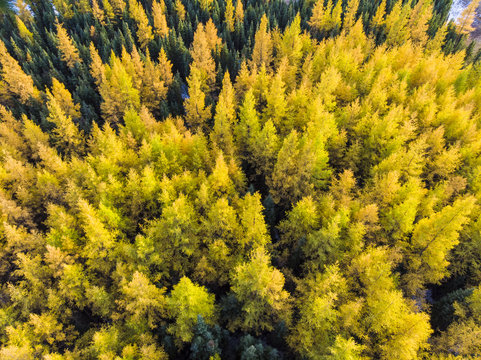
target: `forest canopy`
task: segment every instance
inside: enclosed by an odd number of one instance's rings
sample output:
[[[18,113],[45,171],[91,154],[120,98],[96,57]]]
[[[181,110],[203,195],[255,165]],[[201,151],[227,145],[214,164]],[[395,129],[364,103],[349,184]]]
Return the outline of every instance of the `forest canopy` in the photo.
[[[0,360],[11,360],[312,359],[335,360],[399,359],[473,359],[481,356],[481,53],[469,38],[478,1],[473,1],[456,22],[447,22],[450,0],[262,0],[20,0],[0,3]]]

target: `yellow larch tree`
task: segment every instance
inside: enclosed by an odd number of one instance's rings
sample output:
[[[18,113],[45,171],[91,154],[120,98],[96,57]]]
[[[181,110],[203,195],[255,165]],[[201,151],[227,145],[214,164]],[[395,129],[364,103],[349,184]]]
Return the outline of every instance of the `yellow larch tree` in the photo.
[[[102,61],[93,43],[90,43],[90,47],[89,47],[91,58],[90,68],[90,72],[97,86],[99,86],[105,79],[105,75],[104,66]]]
[[[427,32],[428,28],[428,23],[432,15],[432,10],[433,6],[431,1],[425,0],[420,0],[414,7],[410,17],[408,26],[410,30],[410,36],[411,40],[414,44],[424,46],[428,40],[428,36]]]
[[[218,35],[218,31],[215,25],[212,20],[212,18],[210,18],[207,22],[205,26],[205,32],[209,48],[215,53],[217,52],[219,47],[222,43],[222,41]]]
[[[71,99],[65,98],[60,98],[58,92],[55,97],[51,92],[47,90],[47,95],[49,99],[47,106],[49,111],[49,115],[46,119],[56,125],[53,131],[53,139],[61,153],[66,155],[77,154],[80,152],[84,138],[72,120],[71,116],[66,114],[63,108]],[[58,87],[62,85],[57,85]]]
[[[184,21],[185,19],[186,11],[184,6],[181,0],[176,0],[175,3],[175,8],[177,15],[177,16],[180,21]]]
[[[0,101],[7,101],[9,96],[18,98],[22,103],[26,103],[30,98],[38,99],[40,94],[34,85],[32,78],[24,72],[18,63],[8,52],[3,42],[0,39]],[[2,99],[2,93],[6,94],[7,99]]]
[[[386,44],[389,46],[397,45],[401,45],[405,43],[409,40],[410,36],[409,21],[412,10],[410,4],[407,4],[403,6],[401,1],[394,4],[394,6],[391,12],[387,15],[385,20],[386,38]]]
[[[235,11],[235,20],[236,24],[241,24],[244,20],[244,9],[243,4],[241,0],[237,0]]]
[[[149,52],[147,51],[142,81],[141,94],[142,102],[150,111],[154,112],[159,109],[160,102],[166,97],[170,78],[171,78],[171,71],[168,63],[166,64],[156,64],[151,60]],[[170,76],[168,75],[170,70]]]
[[[457,19],[456,24],[459,32],[463,34],[467,34],[471,33],[474,29],[473,24],[476,15],[476,11],[479,5],[481,0],[472,0],[469,4],[464,10],[461,14],[461,16]]]
[[[71,5],[68,1],[62,0],[54,0],[52,1],[54,5],[56,10],[61,14],[63,18],[68,19],[72,18],[74,14],[73,10],[72,9],[72,3]]]
[[[349,30],[356,22],[356,16],[358,9],[360,0],[349,0],[348,2],[346,11],[344,15],[343,24],[343,28],[345,31],[349,31]]]
[[[229,73],[226,72],[223,79],[222,90],[219,97],[215,111],[214,122],[214,128],[211,134],[211,139],[223,152],[227,156],[232,156],[234,153],[234,143],[232,134],[235,117],[235,110],[236,106],[235,101],[234,89],[231,82]]]
[[[371,24],[376,27],[378,27],[382,26],[385,22],[386,8],[386,0],[382,0],[382,1],[378,7],[374,16],[371,21]]]
[[[93,12],[92,11],[91,6],[89,0],[77,0],[75,3],[75,4],[77,8],[80,13],[85,13],[85,14]]]
[[[17,25],[20,35],[25,41],[29,41],[33,39],[33,35],[28,29],[25,24],[22,20],[17,14],[15,17]]]
[[[159,53],[158,62],[158,66],[160,75],[166,86],[168,87],[172,84],[173,80],[172,65],[171,61],[167,58],[167,55],[164,49],[162,48]]]
[[[426,45],[426,51],[428,52],[441,51],[443,45],[445,41],[447,32],[447,25],[444,25],[438,29],[434,37],[428,40],[428,41]]]
[[[206,96],[203,90],[203,76],[201,70],[196,67],[191,67],[191,72],[187,80],[189,88],[189,97],[184,101],[184,105],[186,113],[186,123],[195,129],[201,130],[206,127],[207,121],[211,116],[211,107],[210,105],[206,107],[205,100]]]
[[[197,0],[199,3],[201,7],[204,11],[210,11],[212,6],[213,0]]]
[[[273,48],[271,35],[268,30],[268,20],[266,15],[264,14],[261,19],[260,25],[255,35],[255,43],[252,55],[252,61],[257,67],[261,67],[262,65],[269,66],[272,61],[272,52]]]
[[[258,247],[252,251],[250,260],[239,265],[233,270],[231,275],[232,281],[232,290],[238,300],[242,305],[242,315],[236,319],[232,319],[229,326],[232,330],[238,328],[247,331],[252,331],[257,334],[264,330],[272,330],[276,322],[280,321],[290,322],[290,312],[289,293],[283,289],[285,280],[282,273],[271,265],[270,257],[266,250],[262,247]]]
[[[154,31],[156,35],[163,37],[167,36],[169,32],[169,29],[167,23],[166,17],[164,12],[165,6],[165,5],[162,0],[162,3],[158,1],[154,1],[152,4],[152,14],[154,25]]]
[[[152,29],[149,23],[147,16],[143,7],[141,3],[136,0],[129,0],[129,13],[130,17],[136,21],[137,25],[137,34],[138,40],[142,48],[145,48],[148,44],[153,38]]]
[[[105,25],[105,21],[104,12],[100,7],[97,1],[98,0],[92,0],[92,13],[95,18],[103,25]]]
[[[72,40],[63,26],[59,23],[56,24],[57,32],[58,47],[61,54],[61,59],[66,62],[69,68],[73,68],[77,63],[81,61],[78,51]]]
[[[72,119],[76,119],[80,117],[80,105],[74,103],[70,92],[65,88],[64,84],[59,81],[55,78],[53,78],[51,91],[46,91],[50,99],[55,99],[59,106],[66,116]]]
[[[113,20],[115,18],[115,14],[114,9],[109,1],[110,0],[102,0],[102,3],[105,14],[110,20]]]
[[[225,21],[227,28],[230,32],[233,32],[235,28],[234,15],[234,6],[232,0],[227,0],[226,3],[225,17]]]
[[[191,68],[197,68],[200,72],[202,76],[202,86],[205,87],[205,86],[212,87],[215,82],[216,73],[215,68],[215,64],[214,60],[212,56],[212,47],[211,40],[207,36],[204,25],[200,22],[194,35],[194,38],[191,51],[191,55],[193,59],[192,63]]]
[[[105,3],[110,1],[110,4],[113,10],[115,15],[121,18],[123,17],[123,14],[126,7],[126,0],[103,0],[105,5]]]
[[[140,97],[139,90],[134,87],[133,79],[122,63],[122,61],[112,53],[110,65],[104,65],[105,80],[101,82],[99,89],[103,101],[101,105],[101,109],[106,119],[107,119],[115,123],[120,121],[123,117],[126,110],[130,108],[139,109],[140,107]]]
[[[324,7],[324,0],[318,0],[315,4],[312,13],[312,15],[309,21],[309,24],[312,28],[321,33],[325,32],[329,32],[333,30],[339,29],[341,25],[342,3],[343,2],[339,1],[334,5],[332,1],[333,0],[329,0]]]

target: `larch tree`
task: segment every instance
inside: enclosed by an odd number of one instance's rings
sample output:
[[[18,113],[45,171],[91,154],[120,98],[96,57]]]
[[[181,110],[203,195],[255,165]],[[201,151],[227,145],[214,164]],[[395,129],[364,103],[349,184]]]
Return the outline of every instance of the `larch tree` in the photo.
[[[215,63],[212,54],[213,49],[212,45],[216,43],[208,35],[206,31],[206,27],[200,22],[194,34],[194,41],[193,39],[191,54],[193,61],[191,65],[191,74],[194,68],[201,74],[202,89],[206,90],[208,88],[212,89],[215,83],[215,78],[216,74]]]
[[[92,13],[95,18],[103,25],[105,25],[105,17],[103,9],[101,9],[97,1],[98,0],[92,0]]]
[[[102,82],[106,81],[104,65],[98,53],[98,52],[93,43],[90,43],[90,47],[89,47],[91,59],[91,62],[89,67],[90,69],[90,73],[92,76],[94,80],[96,85],[99,86],[103,83]]]
[[[228,156],[233,156],[235,151],[234,144],[234,140],[232,135],[236,112],[236,104],[235,100],[234,89],[230,80],[230,76],[227,71],[224,76],[222,88],[215,111],[214,122],[214,127],[211,136],[212,141]]]
[[[161,289],[152,284],[146,276],[137,271],[133,273],[131,281],[123,280],[121,290],[121,297],[117,302],[125,310],[125,314],[128,318],[127,321],[135,328],[139,328],[145,331],[146,328],[154,328],[164,315],[166,306],[165,289]]]
[[[268,20],[266,15],[264,14],[262,18],[258,29],[255,35],[255,43],[252,55],[252,62],[259,68],[263,65],[269,66],[272,61],[272,52],[273,48],[271,36],[268,30]]]
[[[82,61],[79,55],[77,47],[75,45],[65,29],[59,22],[56,25],[57,32],[58,48],[61,54],[62,60],[66,62],[68,67],[72,68],[78,63],[82,62]]]
[[[106,118],[114,123],[119,122],[126,110],[130,107],[136,109],[140,109],[140,96],[139,92],[134,86],[133,80],[123,65],[121,60],[112,53],[110,65],[104,65],[105,80],[100,85],[99,91],[102,97],[101,109]]]
[[[329,358],[330,347],[334,345],[336,340],[335,335],[337,329],[341,318],[341,312],[338,307],[343,298],[347,295],[347,282],[337,266],[331,266],[326,268],[323,273],[316,274],[305,280],[301,283],[300,287],[302,295],[299,299],[299,318],[288,340],[300,355],[313,359],[323,355],[324,357]]]
[[[162,81],[164,82],[165,86],[169,87],[173,82],[172,62],[167,58],[167,55],[164,49],[162,48],[159,53],[158,59],[158,63],[157,65],[159,74]]]
[[[69,117],[73,120],[77,119],[81,116],[80,111],[80,105],[75,103],[72,98],[71,93],[65,88],[64,84],[58,81],[55,77],[52,80],[52,87],[50,96],[55,98],[65,115]]]
[[[109,1],[112,8],[116,16],[122,18],[123,16],[124,11],[127,6],[128,1],[126,0],[106,0],[104,1]]]
[[[456,20],[456,24],[460,33],[465,34],[471,33],[474,29],[473,24],[476,15],[476,11],[480,3],[480,0],[472,0],[466,8],[462,12],[460,17]]]
[[[266,95],[266,107],[263,113],[263,116],[266,121],[271,120],[277,128],[281,131],[286,131],[285,127],[285,123],[287,112],[286,89],[286,85],[284,81],[281,73],[277,73],[272,79],[269,90]]]
[[[152,14],[154,25],[154,33],[160,37],[164,37],[169,34],[169,30],[165,13],[164,14],[165,5],[158,1],[154,1],[152,4]]]
[[[248,143],[249,147],[248,148],[251,152],[251,160],[254,165],[255,163],[255,169],[257,174],[265,176],[272,174],[279,150],[282,144],[280,137],[276,128],[271,120],[267,120],[258,132],[253,132]]]
[[[213,0],[197,0],[199,3],[203,11],[209,12],[210,11],[212,6]]]
[[[19,15],[15,16],[16,21],[20,36],[26,41],[30,41],[33,39],[33,35],[28,29],[25,24],[19,16],[17,16]]]
[[[178,341],[187,342],[191,340],[194,334],[194,327],[198,320],[199,314],[207,324],[214,324],[217,315],[214,300],[214,296],[207,291],[204,287],[194,284],[188,277],[182,277],[178,283],[174,287],[167,299],[167,307],[169,314],[176,322],[168,327],[168,332],[174,335]]]
[[[240,25],[244,20],[244,7],[242,1],[243,0],[237,0],[236,6],[235,9],[235,21],[236,25]]]
[[[149,43],[153,39],[152,28],[149,24],[147,16],[143,7],[141,3],[136,0],[129,0],[129,13],[130,17],[136,21],[137,25],[137,34],[138,40],[142,48],[146,48]]]
[[[110,0],[102,0],[102,3],[103,9],[107,18],[112,21],[115,17],[114,8],[109,1]]]
[[[400,290],[396,289],[395,280],[391,271],[395,258],[384,248],[369,248],[353,260],[349,272],[357,274],[364,298],[362,312],[358,318],[359,323],[351,327],[352,332],[370,334],[365,342],[370,345],[366,349],[366,356],[378,356],[386,359],[395,357],[406,360],[412,360],[417,359],[422,350],[428,347],[427,340],[432,332],[426,313],[420,312],[405,298]]]
[[[76,5],[77,5],[77,8],[80,13],[91,13],[92,11],[90,3],[88,0],[79,0]]]
[[[30,22],[32,19],[32,14],[29,10],[25,1],[21,0],[16,0],[15,3],[15,5],[18,10],[18,14],[24,23],[30,23]]]
[[[385,22],[386,10],[386,0],[382,0],[380,4],[379,4],[375,13],[371,21],[372,25],[378,28],[382,26]]]
[[[60,95],[54,85],[52,90],[53,94],[48,90],[47,93],[49,100],[48,105],[49,115],[46,119],[56,125],[53,131],[54,136],[54,140],[61,152],[69,155],[80,153],[83,141],[82,134],[74,123],[72,115],[79,115],[78,108],[76,112],[75,106],[70,107],[69,105],[73,105],[72,99],[67,96],[71,94],[64,88],[60,90],[67,91]],[[64,86],[57,82],[57,88]]]
[[[218,31],[214,23],[211,18],[210,18],[205,25],[205,33],[207,40],[208,45],[211,50],[214,54],[217,54],[219,50],[220,45],[222,44],[222,40],[218,35]]]
[[[344,13],[343,23],[342,23],[344,31],[348,31],[353,27],[356,22],[357,18],[357,14],[359,6],[359,0],[349,0],[347,6],[347,10],[345,14]]]
[[[386,37],[386,44],[389,46],[398,45],[402,45],[408,40],[410,36],[409,21],[412,10],[409,4],[403,6],[401,2],[396,2],[393,8],[390,13],[386,15],[385,23]]]
[[[239,153],[238,154],[242,160],[249,161],[251,158],[252,153],[251,144],[252,140],[260,131],[260,120],[257,112],[255,98],[252,89],[250,89],[245,95],[244,99],[239,109],[239,115],[238,113],[239,120],[235,126],[234,134]]]
[[[309,20],[309,25],[315,30],[320,33],[327,33],[338,30],[341,25],[341,15],[342,13],[341,2],[337,1],[335,5],[329,0],[325,6],[323,1],[317,1],[314,6],[311,18]]]
[[[234,6],[232,1],[230,0],[226,0],[225,18],[224,22],[225,21],[227,28],[232,33],[235,29],[234,8]]]
[[[276,163],[272,174],[268,181],[271,193],[276,203],[290,201],[295,202],[307,194],[313,189],[310,180],[310,175],[308,170],[303,168],[298,167],[298,163],[301,159],[301,147],[298,133],[294,130],[285,138],[278,154]],[[299,169],[299,172],[294,169]]]
[[[200,130],[205,129],[207,122],[211,117],[211,105],[206,106],[206,96],[203,90],[203,80],[201,71],[195,67],[191,67],[191,73],[188,79],[189,93],[189,97],[184,102],[186,114],[186,122],[195,129]]]
[[[63,18],[68,19],[72,18],[74,14],[73,12],[72,5],[68,1],[62,0],[53,0],[52,2],[57,10],[61,15]]]
[[[263,247],[253,249],[250,259],[246,262],[237,266],[231,274],[232,280],[232,290],[242,307],[242,314],[239,318],[231,320],[231,329],[239,328],[245,331],[251,331],[258,333],[264,330],[272,330],[278,321],[285,321],[287,324],[290,320],[290,303],[289,293],[283,289],[284,285],[284,277],[281,272],[270,265],[270,256]]]
[[[429,20],[431,19],[432,15],[432,10],[433,6],[430,1],[419,1],[414,7],[411,14],[408,27],[409,27],[411,33],[410,35],[411,41],[416,44],[424,46],[428,40],[428,35],[427,33]]]
[[[33,79],[23,71],[18,62],[10,55],[1,39],[0,42],[0,62],[1,68],[0,76],[1,74],[0,83],[0,95],[5,94],[9,98],[3,98],[1,102],[8,102],[10,97],[18,98],[22,103],[26,103],[31,99],[35,99],[39,98],[40,94],[36,87],[34,86]]]
[[[244,198],[240,200],[238,205],[239,207],[238,215],[243,234],[242,238],[238,240],[240,246],[243,254],[247,255],[249,251],[251,251],[257,248],[269,246],[270,240],[268,234],[268,230],[263,215],[264,207],[261,202],[261,197],[259,193],[251,194],[247,193]]]
[[[316,138],[315,129],[311,138],[306,136],[300,137],[297,131],[293,130],[284,140],[277,156],[277,160],[275,164],[273,172],[267,180],[271,193],[275,202],[283,204],[290,202],[294,203],[314,190],[322,187],[326,178],[329,178],[328,159],[328,155],[324,147],[322,139]]]
[[[117,245],[116,236],[115,232],[108,228],[103,222],[97,210],[86,200],[80,199],[78,203],[79,214],[82,228],[85,238],[85,245],[82,250],[82,254],[87,259],[86,264],[90,267],[103,274],[107,275],[113,269],[114,265],[115,250],[114,249]]]
[[[419,289],[426,283],[437,283],[447,274],[448,258],[449,251],[459,242],[459,232],[462,228],[469,220],[469,216],[475,205],[476,199],[469,195],[468,197],[459,199],[451,205],[447,205],[440,211],[435,213],[429,217],[423,218],[415,225],[410,243],[408,249],[408,254],[406,258],[407,267],[409,271],[406,275],[405,278],[409,291],[413,292]]]
[[[180,21],[184,21],[185,19],[186,11],[184,6],[182,2],[182,0],[176,0],[174,6],[175,4],[175,8],[177,15],[177,16]]]
[[[145,230],[145,235],[139,235],[136,239],[136,244],[139,249],[139,256],[146,268],[154,267],[159,278],[166,278],[170,273],[174,272],[182,276],[188,273],[189,268],[193,266],[188,264],[192,259],[191,257],[197,254],[199,247],[199,225],[196,220],[196,212],[190,200],[184,195],[180,194],[172,203],[164,207],[161,218],[149,222]]]
[[[155,64],[152,60],[148,51],[147,52],[147,56],[144,65],[141,90],[140,94],[142,99],[142,103],[150,109],[148,110],[154,111],[158,109],[161,101],[165,99],[167,94],[168,88],[172,80],[171,65],[168,61],[163,61],[163,63]],[[160,54],[160,56],[165,56],[165,52]]]
[[[286,219],[285,219],[279,223],[278,228],[281,234],[279,245],[279,247],[294,248],[301,245],[301,241],[320,226],[320,218],[318,204],[309,196],[303,198],[294,205],[292,209],[288,213]]]

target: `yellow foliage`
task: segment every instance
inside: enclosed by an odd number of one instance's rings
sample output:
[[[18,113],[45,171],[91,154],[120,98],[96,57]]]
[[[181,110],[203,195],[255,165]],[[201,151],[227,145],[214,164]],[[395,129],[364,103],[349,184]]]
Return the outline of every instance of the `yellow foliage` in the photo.
[[[73,68],[77,63],[82,62],[77,49],[67,32],[61,24],[57,22],[56,26],[57,32],[58,47],[61,55],[62,60],[66,62],[69,68]]]

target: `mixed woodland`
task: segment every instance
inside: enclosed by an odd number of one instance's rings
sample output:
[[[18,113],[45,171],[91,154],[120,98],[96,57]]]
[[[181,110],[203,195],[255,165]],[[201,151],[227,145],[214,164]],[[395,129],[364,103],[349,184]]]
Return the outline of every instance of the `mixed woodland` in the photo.
[[[447,22],[451,0],[19,0],[0,3],[0,360],[29,360],[298,359],[347,360],[475,359],[481,356],[481,55],[469,37],[479,0],[471,3],[456,22]]]

